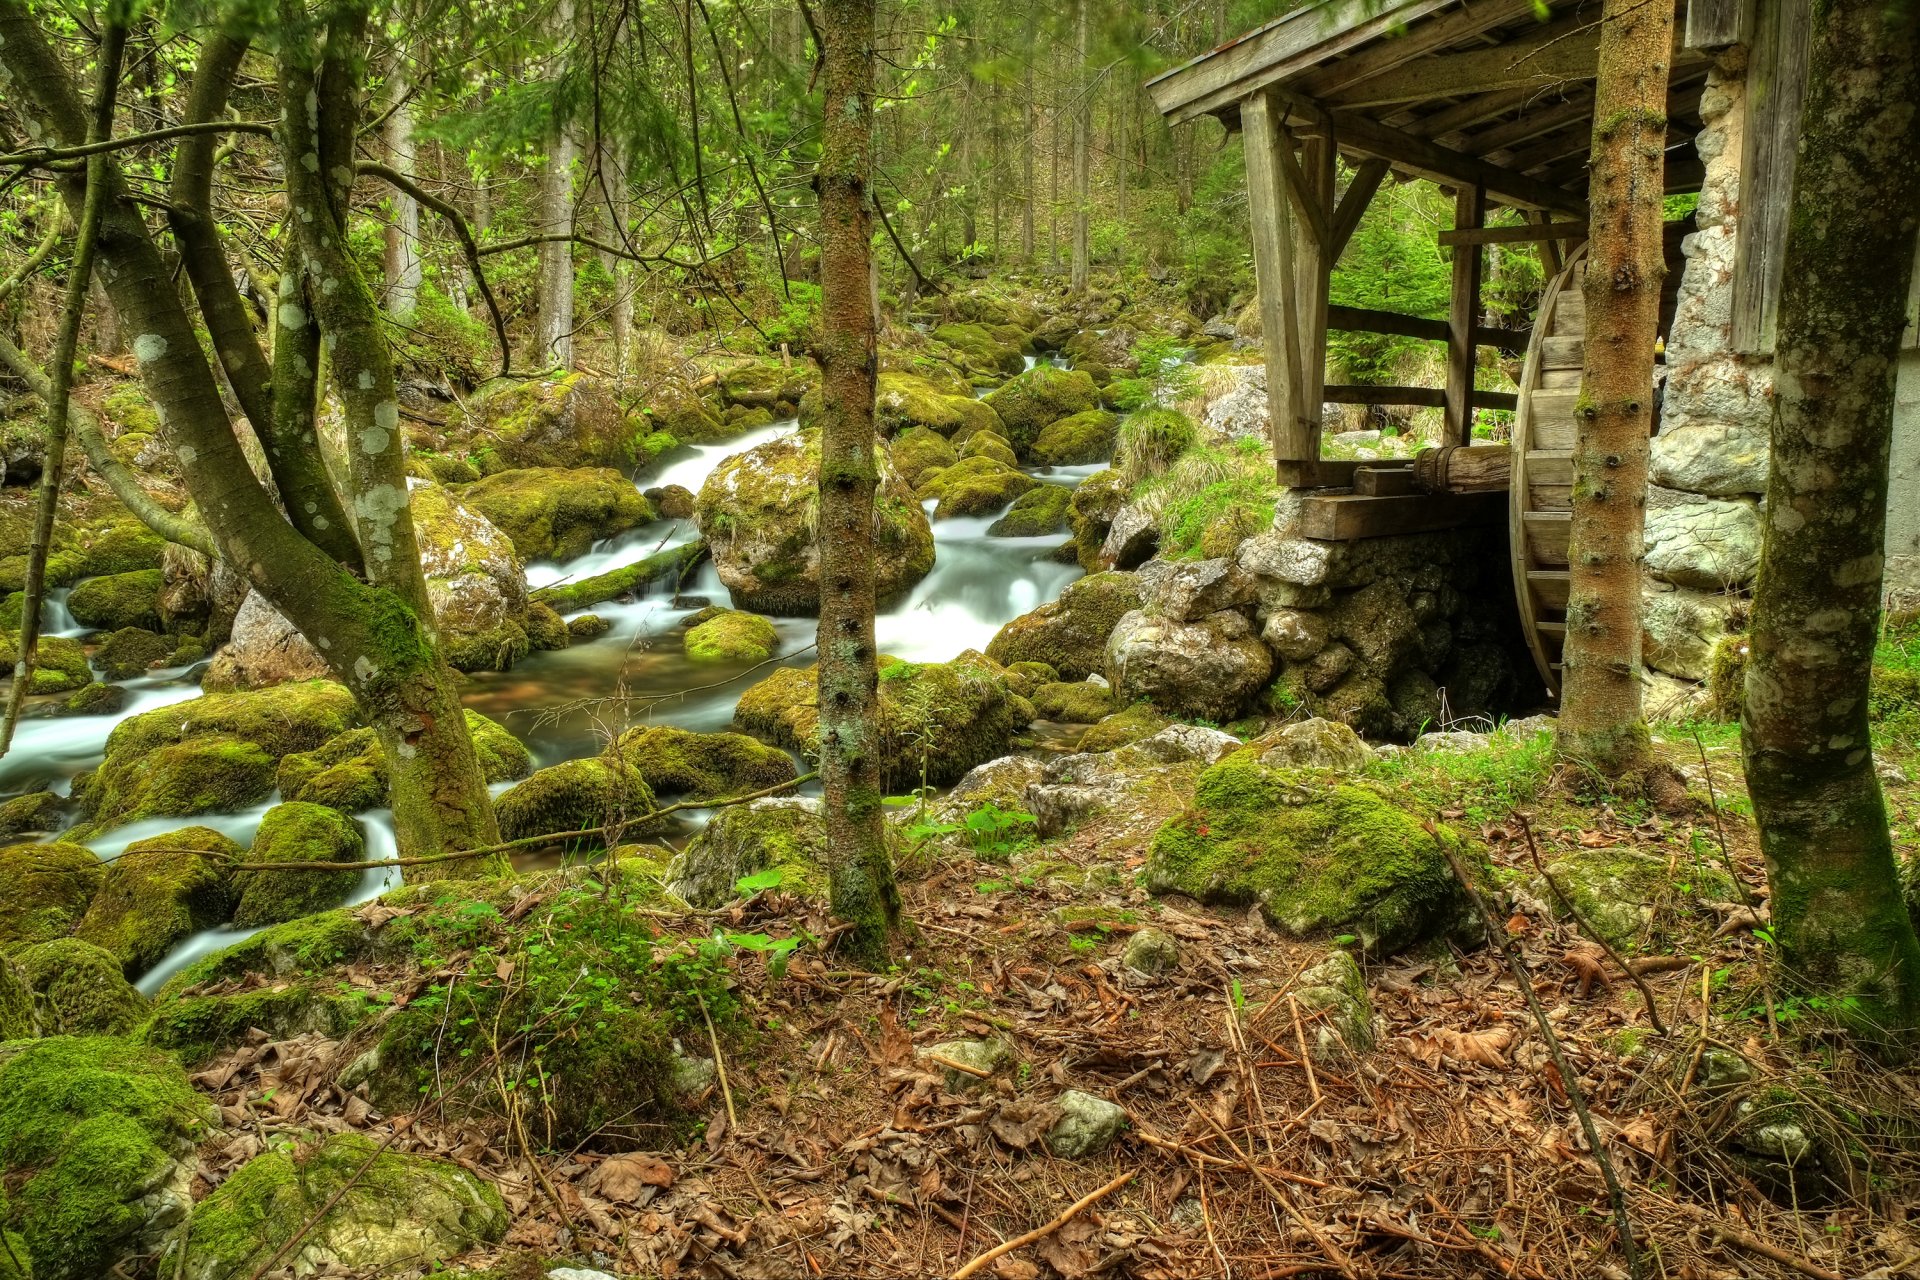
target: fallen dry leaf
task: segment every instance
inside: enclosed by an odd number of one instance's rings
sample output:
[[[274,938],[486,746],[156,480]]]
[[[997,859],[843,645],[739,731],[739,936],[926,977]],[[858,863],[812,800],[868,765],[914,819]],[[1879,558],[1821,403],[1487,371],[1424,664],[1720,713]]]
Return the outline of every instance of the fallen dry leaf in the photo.
[[[672,1187],[675,1177],[674,1170],[667,1162],[652,1154],[636,1152],[613,1156],[603,1161],[587,1175],[586,1184],[593,1191],[608,1200],[631,1205],[643,1204],[648,1195],[647,1188],[666,1189]]]

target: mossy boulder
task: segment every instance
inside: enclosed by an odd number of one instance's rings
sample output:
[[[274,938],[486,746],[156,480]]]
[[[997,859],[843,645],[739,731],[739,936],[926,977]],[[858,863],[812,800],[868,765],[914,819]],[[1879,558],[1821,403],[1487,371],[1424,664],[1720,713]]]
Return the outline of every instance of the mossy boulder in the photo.
[[[527,652],[526,615],[529,609],[522,560],[509,536],[476,508],[462,504],[466,492],[418,483],[409,485],[409,499],[433,616],[446,661],[458,671],[507,670]]]
[[[747,663],[760,662],[772,657],[779,647],[779,633],[769,620],[756,614],[738,610],[723,610],[685,631],[683,639],[685,655],[692,661],[700,663]]]
[[[477,426],[469,445],[469,454],[483,474],[519,468],[621,467],[631,464],[631,441],[651,429],[630,424],[606,383],[578,372],[557,379],[503,382],[490,389],[476,407]]]
[[[134,842],[108,865],[100,887],[74,933],[113,954],[130,978],[146,972],[192,934],[228,922],[235,904],[233,862],[241,856],[241,847],[228,837],[210,828],[195,826]]]
[[[1016,727],[1016,698],[1008,687],[1004,669],[976,651],[965,651],[949,663],[915,664],[881,655],[879,676],[882,782],[889,790],[902,791],[925,780],[933,785],[951,784],[976,765],[1004,754]],[[810,759],[817,758],[819,725],[817,670],[809,668],[784,668],[745,691],[735,709],[734,726]]]
[[[311,802],[289,801],[270,809],[261,822],[247,856],[249,862],[284,863],[352,862],[364,859],[365,841],[355,822],[336,809]],[[362,873],[352,870],[327,872],[247,870],[234,874],[233,887],[238,896],[232,923],[243,928],[280,923],[340,905],[358,884]]]
[[[570,560],[586,553],[595,543],[653,520],[654,514],[645,498],[621,472],[606,467],[586,469],[519,469],[494,473],[462,490],[459,499],[505,533],[522,559]]]
[[[512,840],[592,829],[641,817],[655,807],[653,793],[640,771],[615,756],[570,760],[537,771],[494,801],[503,839]],[[598,837],[581,837],[571,843],[597,847],[601,842]]]
[[[311,751],[290,754],[281,760],[275,774],[279,790],[284,800],[322,804],[349,815],[384,806],[387,800],[389,781],[384,754],[372,729],[362,727],[340,734]],[[486,780],[493,783],[523,779],[532,771],[532,758],[526,747],[500,724],[470,709],[463,714]]]
[[[654,794],[704,800],[735,796],[765,789],[798,776],[789,754],[741,733],[702,733],[666,726],[649,726],[628,731],[618,739],[611,751],[639,771]]]
[[[1094,380],[1084,372],[1060,369],[1047,365],[1038,366],[1019,375],[985,397],[985,403],[998,414],[1004,426],[1004,434],[1022,456],[1027,456],[1044,428],[1061,419],[1099,408],[1099,392]]]
[[[1736,901],[1740,891],[1723,869],[1696,860],[1677,867],[1667,859],[1625,847],[1570,848],[1544,864],[1551,883],[1544,876],[1531,877],[1528,891],[1542,901],[1556,918],[1566,919],[1568,899],[1584,925],[1600,933],[1614,948],[1634,950],[1657,938],[1663,926],[1668,926],[1706,902]]]
[[[1089,477],[1074,488],[1067,518],[1073,533],[1076,560],[1088,574],[1098,573],[1103,567],[1101,553],[1113,521],[1128,498],[1130,488],[1123,474],[1111,468]]]
[[[819,538],[817,500],[820,458],[818,431],[802,431],[770,441],[725,460],[709,475],[699,495],[696,517],[721,579],[737,607],[772,616],[813,616],[819,609]],[[877,449],[880,484],[875,500],[876,595],[882,603],[897,598],[927,575],[934,563],[934,538],[921,505],[893,468],[886,449]]]
[[[1112,691],[1103,685],[1083,681],[1079,682],[1056,682],[1040,685],[1030,698],[1038,716],[1046,720],[1093,725],[1111,714],[1115,709]]]
[[[1056,484],[1041,484],[1017,498],[1004,516],[995,521],[986,531],[990,537],[1043,537],[1057,532],[1065,526],[1071,498],[1071,490]]]
[[[36,998],[42,1032],[49,1035],[128,1035],[137,1027],[146,1014],[148,1002],[125,978],[120,962],[107,950],[78,938],[60,938],[23,949],[14,957],[24,980]]]
[[[95,659],[104,675],[113,680],[127,680],[143,675],[150,669],[168,665],[177,649],[177,643],[170,638],[136,626],[128,626],[114,631],[96,648]]]
[[[1003,664],[1031,661],[1044,662],[1053,668],[1061,681],[1079,681],[1104,670],[1108,638],[1122,617],[1141,606],[1140,587],[1132,573],[1108,572],[1090,575],[1069,585],[1058,599],[1007,622],[989,644],[986,655]]]
[[[966,437],[959,450],[960,461],[971,458],[989,458],[1008,467],[1018,467],[1018,458],[1011,446],[998,432],[981,430],[974,432]]]
[[[1029,452],[1029,461],[1037,465],[1059,466],[1088,464],[1105,461],[1113,456],[1120,419],[1104,409],[1091,409],[1052,422],[1039,432]]]
[[[718,387],[721,398],[729,405],[766,409],[781,417],[794,415],[801,399],[819,378],[811,363],[801,361],[787,364],[777,361],[760,361],[741,365],[721,373]]]
[[[704,444],[723,440],[740,428],[729,419],[724,419],[702,398],[686,390],[669,395],[646,409],[645,424],[651,434],[641,440],[664,435],[677,444]],[[650,460],[640,457],[644,450],[637,446],[632,450],[635,463]]]
[[[499,1242],[510,1222],[504,1201],[488,1182],[451,1161],[390,1150],[356,1133],[339,1133],[287,1150],[265,1151],[237,1170],[196,1208],[186,1236],[184,1261],[179,1273],[188,1280],[229,1280],[265,1266],[289,1245],[279,1264],[300,1275],[325,1267],[340,1268],[351,1274],[386,1274],[435,1264],[477,1246]]]
[[[1102,753],[1114,751],[1153,736],[1172,725],[1173,721],[1155,710],[1149,703],[1141,702],[1107,716],[1096,723],[1083,734],[1075,747],[1078,753]]]
[[[84,647],[76,640],[64,637],[41,635],[34,646],[35,662],[31,691],[35,694],[67,693],[84,687],[94,680]],[[20,655],[19,633],[0,633],[0,674],[5,676],[4,684],[10,687]]]
[[[930,337],[955,351],[970,372],[991,378],[996,375],[1015,375],[1021,373],[1025,364],[1020,335],[997,326],[961,322],[940,325],[933,330]]]
[[[0,846],[0,951],[68,936],[81,921],[106,875],[105,866],[94,852],[77,844],[57,842]]]
[[[39,1022],[35,1010],[34,995],[25,978],[15,964],[4,952],[0,952],[0,1043],[34,1038],[40,1034]],[[0,1229],[4,1229],[5,1215],[4,1198],[0,1196]],[[0,1280],[10,1277],[4,1267],[0,1267]]]
[[[65,799],[50,791],[41,791],[13,797],[0,803],[0,838],[57,830],[63,819],[66,803]]]
[[[115,726],[108,738],[104,760],[86,790],[83,805],[97,831],[146,816],[183,816],[240,809],[264,799],[273,791],[276,762],[285,755],[313,749],[353,727],[358,712],[347,688],[329,681],[305,681],[264,690],[213,694],[132,716]]]
[[[964,386],[949,388],[917,374],[884,370],[878,375],[875,408],[877,429],[885,436],[901,434],[915,427],[925,427],[947,438],[962,438],[978,430],[1000,430],[1002,421],[992,408],[966,391]],[[817,403],[813,417],[808,415],[809,404],[802,403],[801,422],[808,425],[817,418]],[[818,402],[819,392],[811,393],[809,401]]]
[[[809,798],[766,798],[722,809],[669,865],[665,877],[666,889],[695,907],[714,908],[737,896],[737,881],[773,868],[781,872],[780,889],[804,894],[824,891],[826,834],[820,802]]]
[[[162,570],[154,568],[86,578],[73,587],[67,601],[68,610],[79,624],[98,630],[111,631],[127,627],[158,629],[161,624],[159,601],[164,584]]]
[[[1000,460],[985,456],[973,456],[928,474],[916,492],[920,498],[937,500],[935,518],[982,515],[1007,508],[1014,500],[1038,486],[1040,482]]]
[[[1192,419],[1171,408],[1149,405],[1128,414],[1118,426],[1116,468],[1131,482],[1165,474],[1175,461],[1198,442],[1199,432]]]
[[[1106,674],[1118,696],[1128,701],[1146,699],[1168,715],[1225,722],[1234,719],[1268,683],[1273,673],[1273,659],[1242,613],[1229,610],[1213,612],[1187,623],[1141,611],[1124,614],[1108,639]]]
[[[127,694],[124,687],[95,681],[66,696],[60,703],[60,714],[77,716],[117,714],[124,708]]]
[[[193,1145],[205,1134],[211,1108],[194,1092],[181,1067],[162,1053],[119,1038],[58,1036],[11,1047],[0,1063],[0,1181],[7,1187],[5,1218],[0,1227],[18,1233],[35,1280],[99,1280],[127,1255],[155,1251],[189,1211]]]
[[[916,487],[930,471],[949,466],[958,461],[958,453],[946,437],[929,427],[915,425],[893,438],[890,449],[893,464],[905,483]]]
[[[1462,931],[1469,917],[1467,900],[1448,863],[1443,847],[1469,866],[1477,864],[1464,839],[1447,827],[1430,836],[1418,815],[1400,807],[1386,788],[1359,781],[1328,782],[1326,775],[1266,768],[1250,750],[1234,752],[1202,773],[1191,809],[1163,825],[1153,839],[1143,874],[1144,885],[1153,893],[1179,893],[1210,904],[1242,906],[1256,902],[1273,926],[1298,939],[1351,934],[1369,954],[1387,955],[1425,940]]]
[[[159,568],[166,543],[115,503],[110,504],[111,515],[85,514],[71,519],[63,503],[62,518],[55,526],[53,543],[47,559],[46,581],[49,586],[67,586],[88,577]],[[18,553],[0,554],[0,591],[18,591],[24,588],[30,525],[23,524],[16,532],[0,520],[0,547],[21,548]]]

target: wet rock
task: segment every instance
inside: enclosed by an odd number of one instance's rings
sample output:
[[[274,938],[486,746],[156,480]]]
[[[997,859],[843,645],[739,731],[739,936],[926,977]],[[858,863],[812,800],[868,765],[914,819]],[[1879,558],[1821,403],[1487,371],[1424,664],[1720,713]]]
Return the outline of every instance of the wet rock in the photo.
[[[1642,653],[1644,664],[1670,675],[1701,682],[1708,678],[1714,648],[1744,617],[1748,604],[1739,597],[1702,592],[1658,583],[1648,583],[1642,594]]]
[[[1120,472],[1109,468],[1089,477],[1074,488],[1069,506],[1069,524],[1073,532],[1074,558],[1088,574],[1095,574],[1105,567],[1101,560],[1102,549],[1114,518],[1126,501],[1129,490],[1128,482]]]
[[[1080,1159],[1094,1156],[1105,1150],[1127,1127],[1129,1122],[1125,1109],[1108,1100],[1077,1090],[1067,1090],[1055,1101],[1061,1113],[1046,1135],[1047,1148],[1055,1156],[1062,1159]]]
[[[997,537],[1043,537],[1066,527],[1071,500],[1071,491],[1060,485],[1042,484],[1016,499],[1005,515],[988,528],[987,535]]]
[[[167,665],[177,647],[176,641],[151,631],[135,627],[126,627],[113,632],[96,649],[94,659],[103,673],[111,680],[127,680],[143,675],[150,669]]]
[[[460,503],[477,512],[509,538],[521,560],[570,560],[587,552],[597,542],[651,521],[655,515],[647,501],[622,472],[609,468],[579,469],[540,468],[498,472],[460,490]]]
[[[1058,599],[1007,622],[988,645],[987,655],[999,663],[1043,662],[1053,668],[1059,680],[1071,682],[1083,680],[1104,668],[1107,640],[1122,617],[1140,607],[1141,599],[1137,578],[1130,574],[1111,572],[1092,574],[1069,585]]]
[[[1123,950],[1121,960],[1126,968],[1143,975],[1158,976],[1172,971],[1178,966],[1180,955],[1179,945],[1171,934],[1159,929],[1149,927],[1138,930],[1131,936]]]
[[[64,799],[51,791],[42,791],[14,797],[0,803],[0,837],[11,837],[24,834],[55,831],[62,822],[66,803]]]
[[[88,578],[75,585],[68,596],[67,607],[76,622],[96,630],[113,631],[125,628],[159,629],[162,624],[159,609],[159,599],[164,584],[162,572],[156,568]]]
[[[206,688],[217,691],[254,690],[288,682],[326,679],[332,673],[317,651],[295,627],[256,591],[249,590],[233,620],[229,641],[217,651],[204,679]]]
[[[637,818],[656,808],[652,792],[638,770],[615,756],[569,760],[537,771],[498,797],[494,805],[503,839],[510,840],[594,829]],[[578,838],[589,847],[601,844],[599,836]]]
[[[1091,409],[1050,423],[1039,432],[1029,453],[1029,461],[1040,466],[1074,466],[1103,462],[1113,456],[1119,424],[1118,416],[1103,409]]]
[[[681,485],[669,485],[647,488],[642,494],[661,520],[684,520],[693,518],[697,499],[693,492]]]
[[[476,404],[477,428],[470,452],[483,474],[519,468],[623,467],[632,464],[634,439],[652,431],[650,425],[629,423],[606,382],[578,373],[558,378],[500,384]]]
[[[1362,770],[1376,757],[1373,751],[1348,725],[1316,717],[1290,724],[1255,741],[1254,746],[1262,749],[1259,763],[1270,768],[1289,769],[1310,768],[1352,773]]]
[[[74,935],[111,953],[129,977],[137,977],[166,957],[176,946],[194,934],[228,922],[236,902],[231,863],[241,855],[241,847],[225,835],[206,827],[190,827],[132,843],[108,865],[99,887]]]
[[[698,663],[760,663],[773,656],[780,646],[779,633],[769,620],[756,614],[735,610],[714,610],[712,616],[687,630],[683,638],[684,650],[689,660]]]
[[[1352,954],[1338,949],[1300,975],[1293,994],[1303,1013],[1326,1013],[1313,1021],[1311,1053],[1320,1061],[1332,1063],[1370,1051],[1376,1043],[1373,1015],[1364,977]]]
[[[66,696],[59,705],[59,714],[72,716],[105,715],[117,714],[124,708],[127,696],[124,686],[94,682]]]
[[[1006,438],[1022,456],[1026,456],[1044,428],[1057,421],[1099,407],[1098,387],[1086,372],[1065,370],[1046,365],[1039,365],[1010,380],[985,398],[985,403],[997,413],[1004,425]]]
[[[1142,607],[1146,612],[1178,621],[1189,622],[1223,610],[1240,609],[1254,603],[1253,583],[1228,557],[1186,561],[1154,561],[1142,566],[1137,575],[1142,591]]]
[[[1041,482],[997,458],[976,454],[938,471],[930,473],[915,492],[919,498],[936,500],[935,517],[940,519],[982,515],[1008,508],[1013,501],[1037,487]]]
[[[825,829],[820,800],[798,797],[765,798],[720,810],[709,823],[666,868],[666,889],[695,907],[715,908],[739,896],[736,886],[741,879],[770,870],[780,871],[780,889],[803,895],[825,893]]]
[[[1005,1040],[995,1039],[966,1039],[947,1041],[927,1046],[918,1051],[926,1066],[940,1070],[946,1088],[952,1093],[982,1087],[988,1082],[981,1077],[932,1061],[935,1057],[947,1059],[989,1074],[997,1072],[1011,1062],[1013,1055]]]
[[[1650,486],[1646,513],[1645,564],[1648,572],[1668,582],[1709,592],[1729,590],[1752,582],[1758,567],[1762,535],[1758,505],[1751,500],[1706,498]]]
[[[269,810],[261,821],[246,860],[271,863],[357,862],[365,858],[365,841],[353,820],[334,808],[307,802],[287,801]],[[283,922],[338,906],[345,901],[362,879],[359,871],[252,870],[236,873],[233,886],[239,897],[232,923],[243,928]]]
[[[1108,641],[1106,673],[1119,697],[1127,701],[1143,698],[1165,713],[1224,722],[1233,719],[1272,676],[1272,657],[1253,635],[1250,624],[1239,612],[1221,611],[1192,622],[1179,622],[1136,611],[1121,617]]]

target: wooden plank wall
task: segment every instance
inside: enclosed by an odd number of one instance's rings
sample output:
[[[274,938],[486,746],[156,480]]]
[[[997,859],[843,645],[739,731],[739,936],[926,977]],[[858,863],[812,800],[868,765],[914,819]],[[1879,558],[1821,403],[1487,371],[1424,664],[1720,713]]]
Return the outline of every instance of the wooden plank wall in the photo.
[[[1773,349],[1800,110],[1805,91],[1811,6],[1795,2],[1758,4],[1747,72],[1733,301],[1732,342],[1735,350],[1747,354],[1770,354]]]

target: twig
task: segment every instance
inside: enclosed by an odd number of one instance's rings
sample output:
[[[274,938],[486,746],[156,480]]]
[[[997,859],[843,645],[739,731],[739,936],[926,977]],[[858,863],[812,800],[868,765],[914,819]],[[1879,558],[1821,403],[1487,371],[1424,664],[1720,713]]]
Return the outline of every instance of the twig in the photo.
[[[1129,1111],[1130,1129],[1133,1135],[1151,1146],[1206,1164],[1233,1171],[1248,1171],[1252,1167],[1242,1160],[1229,1160],[1155,1134],[1133,1113]],[[1269,1175],[1288,1182],[1317,1189],[1326,1189],[1329,1184],[1305,1175],[1275,1168],[1267,1170]]]
[[[1665,1037],[1670,1032],[1658,1010],[1654,994],[1638,971],[1624,959],[1596,928],[1588,922],[1543,863],[1529,822],[1525,815],[1516,811],[1513,815],[1522,830],[1534,866],[1578,929],[1598,944],[1612,961],[1637,987],[1645,1003],[1649,1019],[1658,1035]]]
[[[1304,1036],[1304,1030],[1297,1001],[1290,993],[1287,998],[1300,1057],[1314,1102],[1319,1103],[1323,1098]]]
[[[1623,1256],[1633,1280],[1642,1280],[1643,1268],[1633,1233],[1624,1191],[1580,1091],[1577,1080],[1564,1055],[1562,1045],[1534,991],[1531,974],[1499,920],[1493,914],[1451,848],[1441,839],[1437,826],[1430,821],[1423,824],[1477,910],[1489,934],[1498,944],[1545,1040],[1566,1095],[1577,1116],[1603,1176],[1619,1229]]]
[[[711,1018],[703,997],[696,993],[714,1055],[717,1078],[721,1088],[726,1107],[730,1131],[738,1129],[738,1121],[724,1060]]]
[[[1769,1243],[1722,1224],[1715,1224],[1712,1229],[1714,1235],[1723,1242],[1766,1258],[1814,1280],[1846,1280],[1843,1276]]]
[[[923,1055],[927,1060],[949,1069],[980,1079],[990,1078],[991,1072],[978,1068],[943,1055],[929,1052]]]
[[[962,1280],[976,1273],[1000,1257],[1048,1236],[1098,1201],[1129,1183],[1137,1176],[1138,1170],[1129,1170],[1117,1176],[1099,1188],[1080,1199],[1048,1223],[1002,1244],[977,1256],[954,1273],[951,1280]]]
[[[1316,1223],[1304,1214],[1290,1195],[1252,1162],[1250,1152],[1243,1153],[1223,1126],[1189,1097],[1189,1106],[1245,1164],[1247,1168],[1282,1208],[1301,1224],[1316,1245],[1342,1274],[1351,1278],[1357,1276],[1351,1259]]]

